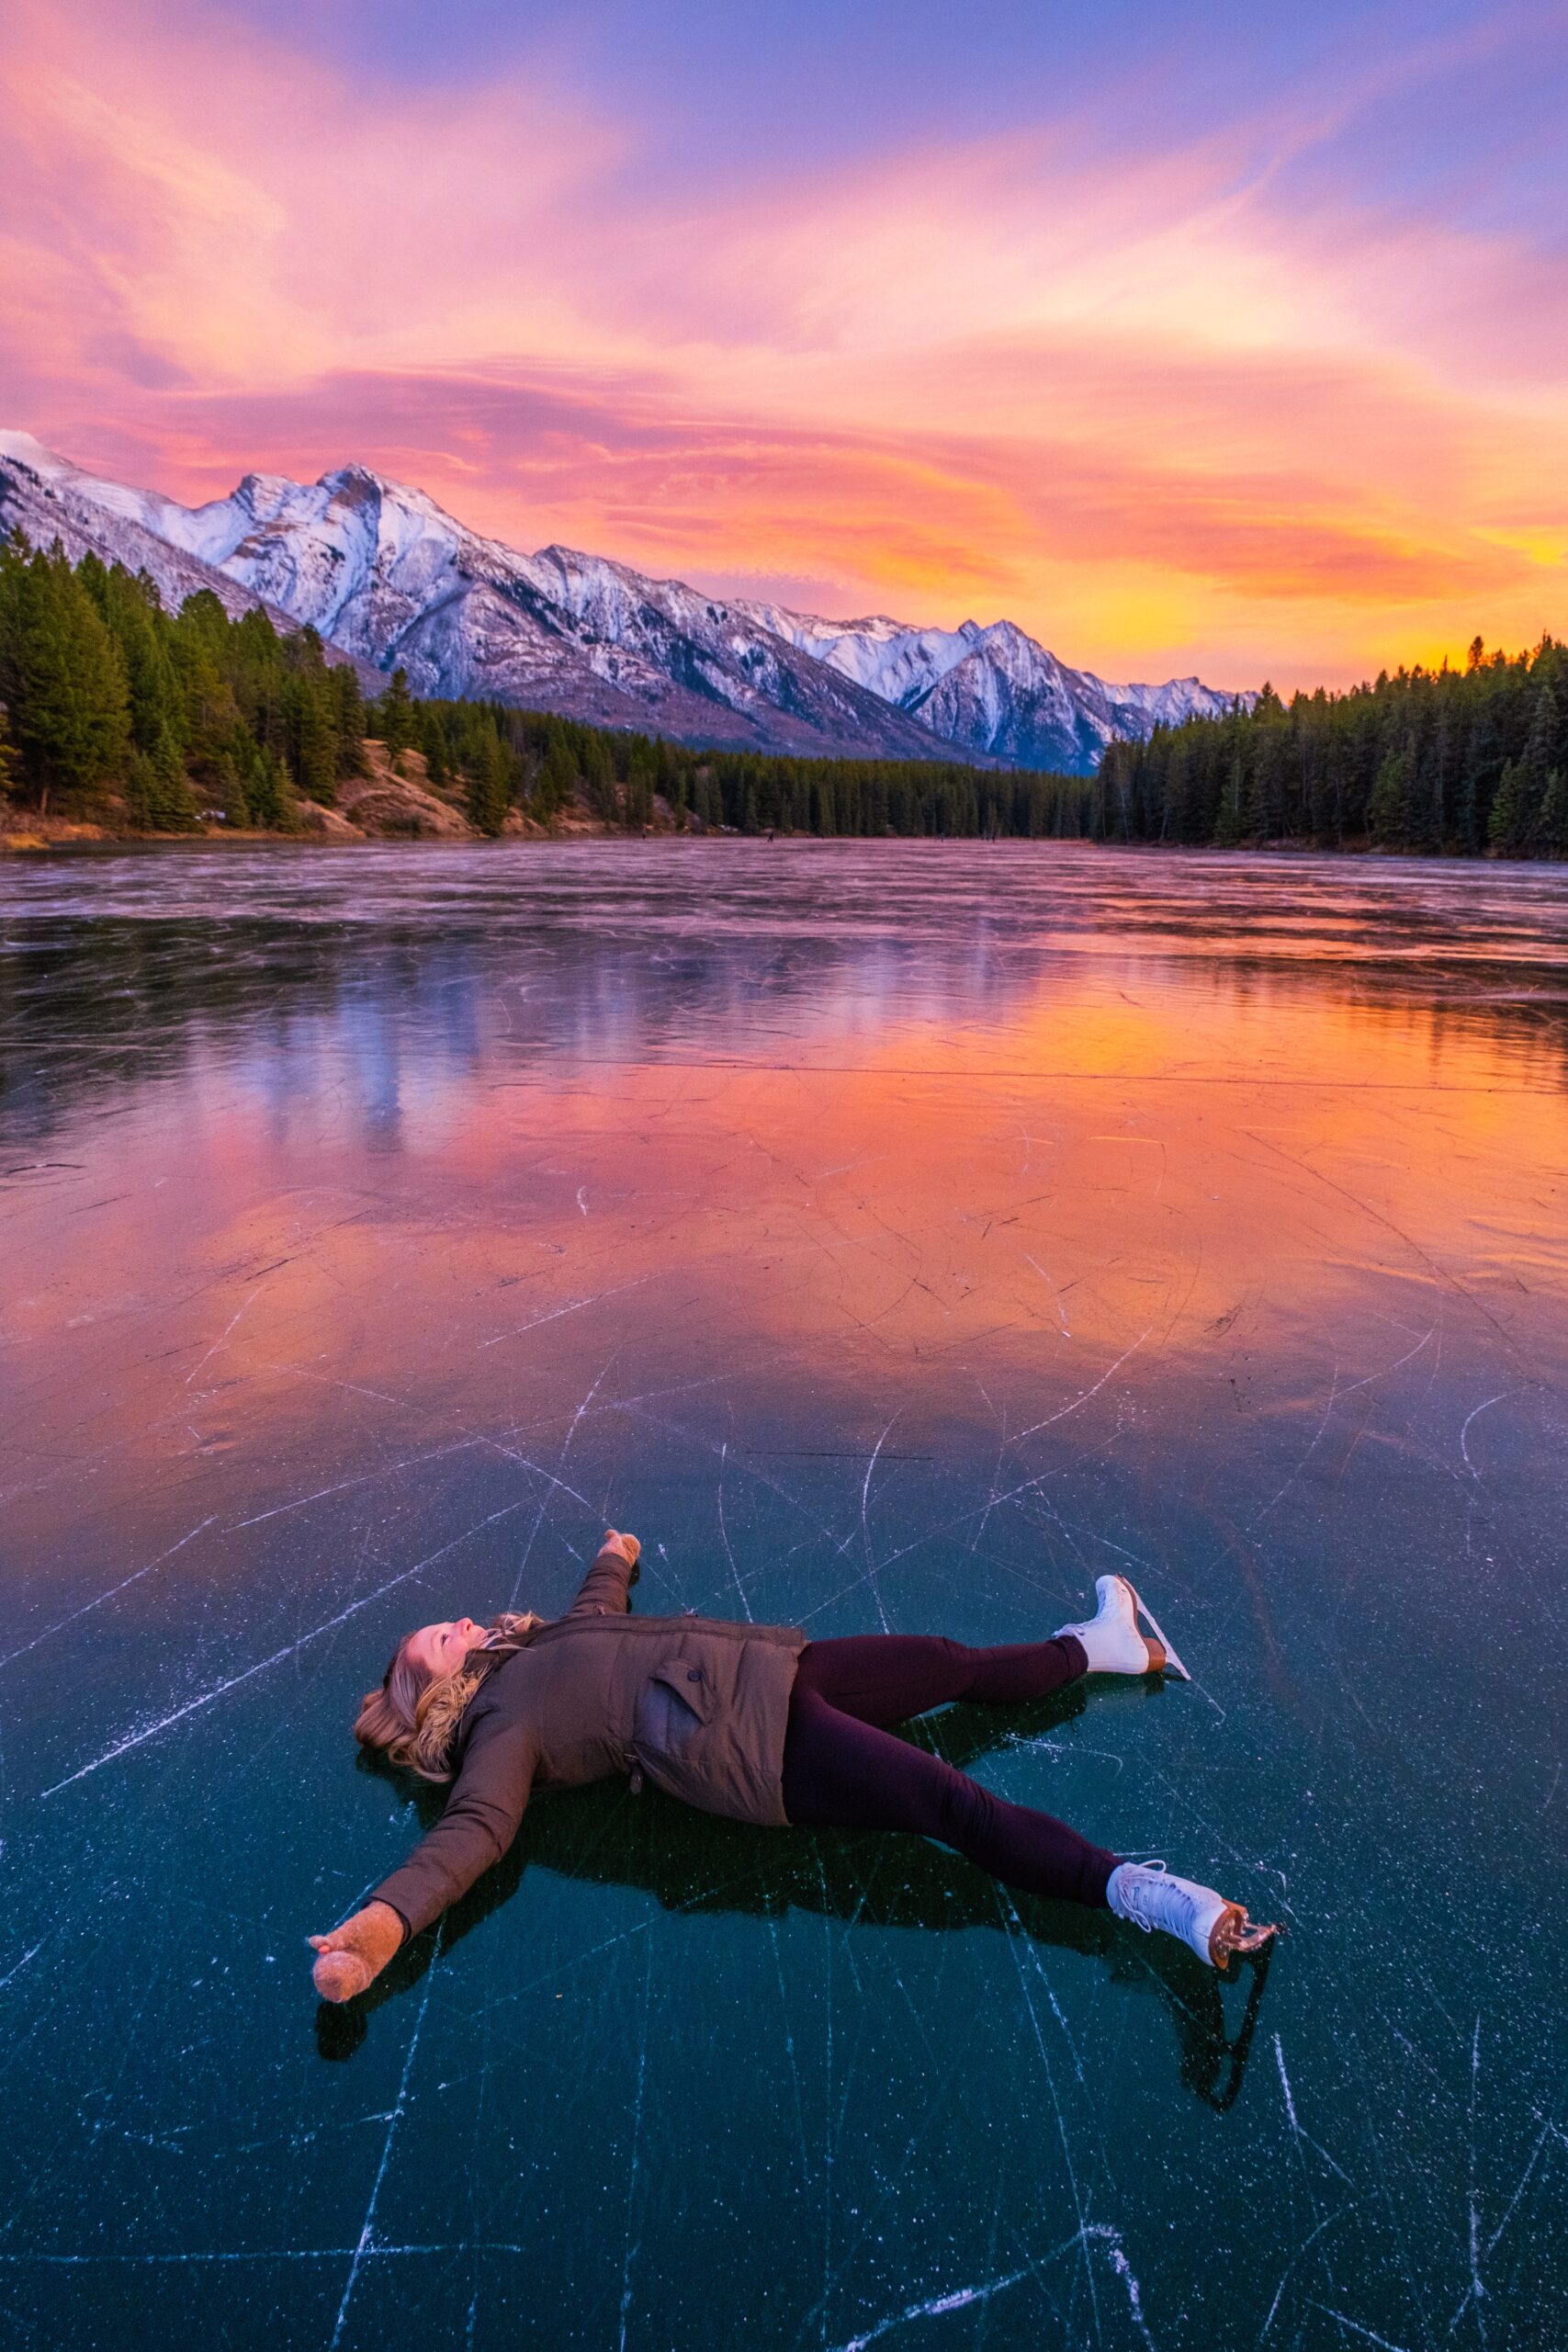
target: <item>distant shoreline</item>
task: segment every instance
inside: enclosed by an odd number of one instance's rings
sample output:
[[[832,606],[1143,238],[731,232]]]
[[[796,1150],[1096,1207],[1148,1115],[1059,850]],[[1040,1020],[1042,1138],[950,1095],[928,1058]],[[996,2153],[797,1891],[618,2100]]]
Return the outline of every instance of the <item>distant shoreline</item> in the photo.
[[[1098,841],[1083,836],[877,834],[793,832],[749,833],[734,829],[678,830],[663,826],[640,836],[611,825],[579,824],[555,831],[509,832],[497,837],[375,834],[285,834],[263,829],[212,829],[195,833],[124,832],[73,825],[54,837],[0,829],[0,859],[67,855],[85,858],[133,850],[163,854],[252,848],[311,855],[326,851],[399,850],[498,852],[523,847],[538,850],[605,843],[634,847],[677,843],[695,849],[724,843],[761,849],[852,844],[865,849],[890,848],[1099,851],[1141,856],[1175,854],[1201,859],[1284,857],[1298,861],[1357,860],[1395,865],[1437,864],[1449,867],[1517,865],[1536,869],[1568,864],[1562,859],[1506,857],[1493,850],[1471,853],[1384,847],[1369,842],[1320,845],[1288,840],[1235,844]]]

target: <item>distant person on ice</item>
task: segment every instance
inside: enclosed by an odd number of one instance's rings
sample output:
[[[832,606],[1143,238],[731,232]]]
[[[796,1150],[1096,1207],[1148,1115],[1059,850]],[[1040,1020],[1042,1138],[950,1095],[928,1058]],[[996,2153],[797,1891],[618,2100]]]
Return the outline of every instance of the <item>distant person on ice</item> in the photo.
[[[1155,1865],[1122,1860],[1049,1815],[1006,1801],[887,1728],[955,1700],[1010,1706],[1043,1698],[1089,1673],[1140,1675],[1184,1670],[1125,1578],[1100,1577],[1097,1615],[1043,1642],[973,1649],[939,1636],[874,1634],[811,1642],[795,1629],[679,1616],[635,1619],[628,1612],[640,1542],[611,1529],[569,1613],[555,1622],[509,1613],[485,1627],[468,1618],[425,1625],[404,1638],[354,1724],[358,1741],[429,1781],[456,1783],[443,1816],[366,1905],[329,1934],[310,1938],[318,1993],[340,2003],[362,1993],[408,1938],[428,1926],[509,1849],[533,1790],[574,1786],[628,1772],[635,1789],[645,1776],[698,1809],[764,1826],[816,1826],[914,1831],[952,1848],[1010,1888],[1085,1905],[1176,1937],[1214,1967],[1262,1947],[1277,1930],[1250,1921],[1244,1906]]]

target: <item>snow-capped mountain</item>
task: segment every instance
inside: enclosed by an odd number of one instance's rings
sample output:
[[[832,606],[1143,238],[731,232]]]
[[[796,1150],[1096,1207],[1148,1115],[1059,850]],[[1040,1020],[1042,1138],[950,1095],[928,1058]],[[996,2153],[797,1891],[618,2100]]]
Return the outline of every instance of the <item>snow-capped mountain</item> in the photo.
[[[22,532],[32,544],[46,548],[58,538],[73,563],[90,551],[151,575],[171,610],[200,588],[214,591],[231,614],[241,614],[257,603],[254,595],[185,549],[157,525],[163,510],[183,514],[173,503],[82,473],[22,433],[0,433],[0,527]]]
[[[87,549],[150,571],[168,602],[211,586],[231,611],[255,602],[296,625],[310,624],[360,668],[384,673],[401,664],[416,692],[494,698],[701,744],[887,758],[961,756],[986,763],[1090,770],[1114,736],[1145,736],[1159,719],[1224,711],[1229,699],[1190,679],[1161,686],[1116,686],[1066,666],[1010,622],[923,630],[881,616],[842,624],[647,577],[614,561],[552,546],[531,556],[468,530],[423,493],[350,464],[308,484],[253,472],[228,497],[197,508],[88,474],[22,434],[0,432],[0,522],[45,545],[57,535],[73,558]]]
[[[761,624],[904,709],[947,742],[1021,766],[1081,772],[1094,768],[1110,740],[1146,736],[1156,724],[1223,715],[1235,699],[1191,678],[1159,684],[1112,684],[1089,673],[1071,669],[1010,621],[984,627],[969,619],[953,631],[912,628],[883,616],[840,624],[779,607],[755,605],[747,608]]]

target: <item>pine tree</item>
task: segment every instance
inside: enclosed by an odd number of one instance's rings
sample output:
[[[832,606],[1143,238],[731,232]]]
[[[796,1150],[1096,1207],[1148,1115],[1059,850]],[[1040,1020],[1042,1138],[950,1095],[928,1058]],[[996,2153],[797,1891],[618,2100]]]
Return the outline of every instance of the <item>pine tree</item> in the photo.
[[[1247,796],[1245,763],[1238,748],[1228,762],[1213,835],[1216,845],[1237,847],[1245,837],[1245,814]]]
[[[224,751],[214,763],[211,779],[211,798],[229,826],[246,827],[253,820],[238,762],[232,751]]]
[[[533,797],[533,811],[542,821],[547,821],[571,804],[578,787],[580,774],[577,759],[558,722],[551,722],[545,754],[536,783]]]
[[[624,790],[624,821],[627,831],[640,833],[649,828],[653,819],[653,799],[651,784],[647,770],[638,767],[628,775]]]
[[[286,698],[291,756],[290,763],[299,792],[321,806],[334,807],[339,763],[339,737],[336,722],[336,698],[324,668],[311,664],[289,680]]]
[[[468,762],[467,801],[468,819],[479,832],[493,837],[501,833],[510,805],[513,754],[502,741],[492,718],[480,737],[478,748]]]
[[[620,820],[622,813],[616,785],[615,766],[608,744],[602,737],[592,737],[583,755],[582,771],[589,805],[595,816],[607,824],[615,824]]]
[[[4,703],[0,703],[0,804],[7,798],[17,778],[17,763],[10,741],[7,708]]]
[[[1480,853],[1487,835],[1487,821],[1496,793],[1504,762],[1503,746],[1489,698],[1470,726],[1462,761],[1460,792],[1459,826],[1461,845],[1470,855]]]
[[[134,821],[147,831],[178,832],[197,830],[199,818],[182,759],[171,730],[165,726],[150,750],[134,752],[127,776],[126,802]]]
[[[366,774],[364,740],[368,730],[367,715],[355,672],[348,662],[341,662],[328,671],[336,740],[336,775],[343,779]]]
[[[1416,765],[1414,751],[1408,746],[1397,752],[1391,752],[1382,762],[1367,805],[1368,828],[1374,842],[1384,847],[1404,845],[1409,839],[1410,802]]]
[[[137,749],[131,755],[126,778],[124,795],[127,811],[132,824],[141,831],[155,830],[153,812],[159,797],[160,787],[158,775],[150,754]]]
[[[389,763],[395,773],[401,774],[402,755],[414,742],[416,712],[413,699],[409,691],[405,671],[400,666],[394,670],[390,682],[378,707],[378,715],[381,736]]]
[[[419,724],[418,747],[424,755],[427,778],[432,787],[438,790],[446,786],[451,776],[451,764],[446,733],[439,713],[427,702],[418,706]]]
[[[1529,856],[1540,844],[1547,796],[1562,722],[1555,688],[1554,662],[1549,654],[1540,664],[1529,731],[1520,757],[1505,764],[1491,813],[1489,838],[1493,847],[1510,856]]]
[[[1543,822],[1545,798],[1551,774],[1557,763],[1562,724],[1556,685],[1555,650],[1543,646],[1530,728],[1519,763],[1519,808],[1515,828],[1518,849],[1527,854],[1535,845]]]
[[[255,746],[249,774],[243,780],[246,803],[252,823],[267,829],[285,831],[296,831],[300,820],[286,769],[276,752],[266,746]]]
[[[1525,797],[1519,763],[1511,761],[1505,763],[1491,809],[1487,837],[1492,847],[1506,855],[1519,854],[1524,819]]]

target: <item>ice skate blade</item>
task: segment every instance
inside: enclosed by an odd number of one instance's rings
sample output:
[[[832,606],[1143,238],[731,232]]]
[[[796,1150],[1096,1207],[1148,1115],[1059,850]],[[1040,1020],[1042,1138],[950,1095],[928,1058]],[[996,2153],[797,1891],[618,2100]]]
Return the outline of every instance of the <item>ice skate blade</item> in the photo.
[[[1188,1681],[1191,1680],[1191,1676],[1168,1641],[1152,1612],[1143,1601],[1135,1587],[1126,1580],[1133,1596],[1135,1611],[1145,1619],[1164,1657],[1163,1668],[1159,1669]]]

